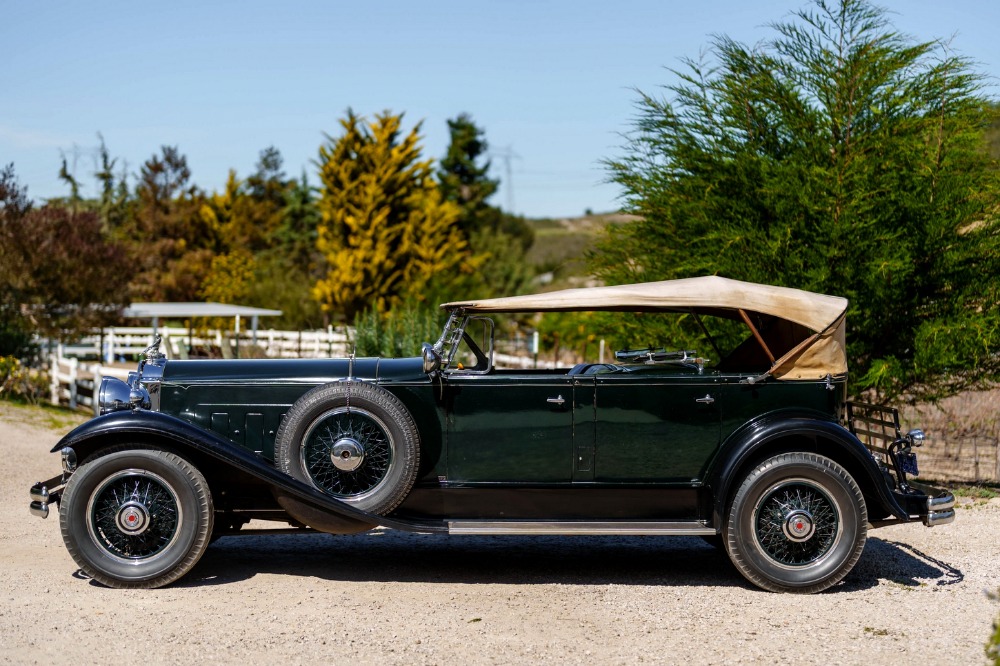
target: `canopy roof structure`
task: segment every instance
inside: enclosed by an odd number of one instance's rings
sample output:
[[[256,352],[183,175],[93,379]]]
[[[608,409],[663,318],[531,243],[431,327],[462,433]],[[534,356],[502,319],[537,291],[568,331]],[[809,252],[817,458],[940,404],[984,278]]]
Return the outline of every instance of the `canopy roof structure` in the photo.
[[[237,317],[280,316],[282,311],[230,304],[226,304],[211,302],[139,302],[132,304],[123,311],[124,316],[134,318],[159,318],[170,319],[200,317]]]
[[[450,311],[495,313],[565,311],[600,311],[685,312],[720,316],[745,321],[772,365],[766,374],[797,379],[813,379],[847,373],[844,321],[848,303],[847,299],[788,288],[744,282],[715,276],[675,280],[588,288],[570,289],[540,294],[446,303],[441,307]],[[768,323],[766,329],[753,323],[750,313],[757,314],[756,320]]]
[[[124,317],[143,319],[152,319],[152,326],[155,334],[159,326],[160,319],[186,319],[215,317],[235,319],[235,331],[240,332],[240,317],[249,317],[251,321],[251,329],[255,343],[258,326],[258,317],[263,316],[280,316],[283,311],[230,304],[211,302],[136,302],[123,309]],[[189,326],[189,339],[191,335]]]

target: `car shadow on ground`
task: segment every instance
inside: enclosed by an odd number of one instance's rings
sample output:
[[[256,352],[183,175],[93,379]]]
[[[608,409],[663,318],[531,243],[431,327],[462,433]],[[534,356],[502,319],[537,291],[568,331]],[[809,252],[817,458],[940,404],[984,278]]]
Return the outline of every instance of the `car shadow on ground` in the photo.
[[[737,572],[724,552],[695,537],[614,537],[438,536],[379,530],[369,533],[345,536],[318,534],[223,537],[211,546],[195,569],[174,586],[183,588],[236,583],[264,573],[349,582],[411,582],[475,584],[652,585],[672,587],[726,586],[756,589]],[[906,544],[870,537],[863,554],[853,571],[828,593],[851,592],[875,587],[883,581],[909,587],[959,584],[964,578],[962,571]]]

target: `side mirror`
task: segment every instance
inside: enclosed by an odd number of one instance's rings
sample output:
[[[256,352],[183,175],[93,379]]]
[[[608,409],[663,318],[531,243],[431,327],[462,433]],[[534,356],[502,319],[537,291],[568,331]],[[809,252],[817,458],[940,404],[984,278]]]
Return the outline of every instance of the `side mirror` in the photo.
[[[423,370],[426,374],[430,375],[439,369],[441,365],[441,357],[431,344],[424,342],[422,346]]]

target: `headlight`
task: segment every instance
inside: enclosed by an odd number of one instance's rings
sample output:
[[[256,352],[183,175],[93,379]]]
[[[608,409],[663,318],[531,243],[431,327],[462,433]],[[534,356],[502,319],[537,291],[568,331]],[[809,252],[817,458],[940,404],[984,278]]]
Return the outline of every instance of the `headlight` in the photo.
[[[99,400],[100,414],[105,414],[117,411],[128,410],[132,410],[132,404],[130,401],[130,396],[132,389],[127,383],[119,379],[112,377],[104,377],[101,383],[99,394]]]

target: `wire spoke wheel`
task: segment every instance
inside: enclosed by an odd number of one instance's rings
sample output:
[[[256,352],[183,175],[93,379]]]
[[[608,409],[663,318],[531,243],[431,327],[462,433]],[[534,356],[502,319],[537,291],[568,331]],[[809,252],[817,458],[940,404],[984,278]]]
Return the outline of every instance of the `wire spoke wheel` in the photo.
[[[386,515],[402,503],[415,483],[420,461],[420,439],[414,419],[400,399],[387,390],[362,381],[344,380],[314,388],[303,395],[289,410],[278,429],[275,446],[276,463],[282,471],[345,503],[372,514]],[[343,525],[315,513],[303,514],[298,520],[318,529],[338,533]]]
[[[374,490],[385,480],[393,459],[393,439],[385,424],[370,412],[363,409],[342,407],[330,411],[319,417],[305,435],[301,452],[303,467],[318,488],[338,497],[362,496]]]
[[[211,491],[203,474],[189,461],[174,453],[138,444],[124,444],[106,450],[82,464],[68,480],[60,504],[60,528],[69,553],[85,573],[102,584],[117,588],[155,588],[170,584],[184,575],[198,562],[208,546],[214,523],[214,507]]]
[[[839,511],[834,501],[818,487],[804,480],[782,483],[765,493],[756,509],[755,534],[761,549],[777,563],[788,566],[802,566],[817,561],[834,546],[839,536]]]
[[[734,565],[752,583],[766,590],[777,592],[816,593],[835,585],[847,575],[859,559],[867,537],[867,510],[863,494],[851,474],[833,459],[809,452],[788,452],[763,460],[747,472],[729,504],[723,535],[726,549]]]
[[[161,476],[135,469],[128,469],[111,476],[91,497],[88,512],[88,530],[95,543],[106,550],[111,556],[125,560],[138,560],[153,557],[168,548],[176,538],[179,524],[183,517],[176,493]]]

